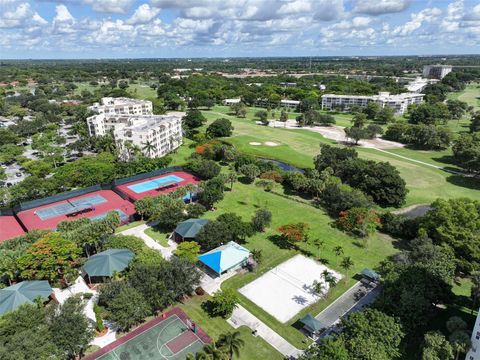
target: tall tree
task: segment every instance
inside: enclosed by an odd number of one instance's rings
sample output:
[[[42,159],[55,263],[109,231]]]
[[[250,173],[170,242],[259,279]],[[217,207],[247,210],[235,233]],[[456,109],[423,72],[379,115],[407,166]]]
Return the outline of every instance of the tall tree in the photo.
[[[52,333],[53,339],[58,348],[64,353],[68,359],[73,359],[83,355],[89,344],[94,337],[94,330],[89,321],[84,314],[85,303],[78,295],[68,298],[63,305],[56,304],[50,308],[47,317],[50,329]]]
[[[238,331],[231,332],[227,332],[220,335],[218,339],[217,343],[220,348],[224,348],[227,352],[230,360],[233,359],[233,355],[239,357],[241,348],[245,346],[245,341],[241,337],[241,333]]]

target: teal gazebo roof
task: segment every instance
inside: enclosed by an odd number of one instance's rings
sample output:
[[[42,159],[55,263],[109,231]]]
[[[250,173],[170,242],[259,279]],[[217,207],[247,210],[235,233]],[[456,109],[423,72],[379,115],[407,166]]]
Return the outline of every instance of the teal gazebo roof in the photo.
[[[232,241],[224,245],[216,248],[204,254],[198,256],[198,259],[204,264],[213,270],[217,273],[222,273],[244,262],[249,258],[250,254],[249,250],[236,243]]]
[[[51,295],[53,291],[48,281],[24,281],[0,290],[0,315],[13,310],[26,303],[33,304],[35,299],[38,298],[45,300]]]
[[[109,249],[107,250],[92,256],[88,259],[83,267],[84,271],[91,277],[98,276],[112,276],[114,272],[119,272],[123,270],[128,267],[129,263],[134,257],[134,253],[127,249]]]
[[[375,281],[379,280],[381,276],[373,270],[366,268],[361,271],[361,273],[362,275],[370,279]]]
[[[189,219],[187,220],[182,222],[177,225],[174,232],[183,238],[195,238],[196,236],[203,227],[208,223],[208,219]]]
[[[311,331],[313,332],[317,332],[326,327],[319,321],[310,314],[307,314],[307,315],[299,321]]]

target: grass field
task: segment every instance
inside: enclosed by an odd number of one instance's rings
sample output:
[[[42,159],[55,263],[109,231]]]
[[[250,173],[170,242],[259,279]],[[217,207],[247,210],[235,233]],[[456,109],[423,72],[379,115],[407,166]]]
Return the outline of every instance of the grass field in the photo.
[[[448,98],[455,99],[466,102],[468,105],[473,106],[475,110],[480,110],[480,83],[472,83],[467,85],[465,90],[458,92],[450,93]]]
[[[218,106],[204,113],[208,120],[212,121],[222,116],[230,119],[235,127],[233,136],[227,139],[241,151],[250,154],[274,159],[305,168],[313,166],[312,158],[319,153],[319,143],[335,144],[335,142],[325,138],[319,134],[308,130],[302,130],[275,128],[256,125],[252,118],[256,110],[251,108],[245,120],[227,114],[229,109],[226,107]],[[476,199],[480,199],[480,184],[478,180],[450,174],[444,171],[372,149],[356,147],[361,157],[378,161],[388,161],[397,168],[407,183],[409,191],[407,198],[406,206],[419,203],[429,203],[440,197],[451,198],[461,196],[466,196]],[[450,168],[457,168],[449,163],[450,151],[421,151],[405,148],[388,150],[390,152],[435,165]],[[272,147],[264,145],[265,140],[276,142],[280,146]],[[252,146],[249,142],[258,142],[263,144],[259,146]]]
[[[160,231],[155,228],[151,227],[145,230],[145,234],[146,234],[152,238],[162,246],[165,247],[169,247],[167,237],[169,235],[165,232]]]
[[[147,85],[142,83],[138,84],[130,84],[127,90],[133,97],[141,99],[152,99],[156,98],[157,94],[156,95],[156,90],[151,88]]]
[[[234,212],[239,215],[245,220],[249,220],[257,208],[267,208],[272,212],[273,218],[271,226],[266,232],[257,234],[246,241],[245,246],[250,249],[262,250],[264,260],[255,272],[235,276],[226,281],[221,287],[237,289],[250,282],[275,266],[300,252],[308,256],[320,258],[333,269],[339,272],[344,273],[337,263],[342,259],[337,259],[333,251],[334,246],[340,245],[344,248],[345,256],[351,256],[355,264],[351,271],[351,275],[366,267],[375,267],[382,260],[396,252],[393,241],[388,237],[378,234],[369,239],[367,245],[352,238],[331,226],[331,220],[322,210],[262,190],[254,186],[236,183],[232,192],[227,191],[224,200],[217,204],[217,211],[205,213],[205,218],[214,218],[223,213]],[[240,294],[240,303],[260,319],[298,348],[306,348],[305,337],[293,326],[299,318],[309,312],[316,315],[355,282],[350,277],[346,282],[342,281],[335,287],[328,298],[320,301],[307,308],[286,324],[282,324]],[[282,243],[275,229],[283,224],[302,221],[309,224],[311,237],[323,239],[325,243],[321,249],[317,249],[310,243],[300,243],[297,249],[290,249]]]

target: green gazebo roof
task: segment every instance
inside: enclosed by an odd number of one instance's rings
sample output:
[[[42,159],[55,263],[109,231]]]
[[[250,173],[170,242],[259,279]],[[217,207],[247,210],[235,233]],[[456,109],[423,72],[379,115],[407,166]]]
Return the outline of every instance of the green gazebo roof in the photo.
[[[311,331],[315,332],[319,331],[325,327],[320,321],[315,318],[310,314],[307,314],[305,317],[300,320],[300,321],[304,326],[308,327]]]
[[[180,223],[179,223],[175,229],[175,233],[182,237],[183,238],[195,238],[196,236],[204,226],[208,223],[208,219],[189,219]]]
[[[89,258],[83,267],[84,271],[91,277],[96,276],[112,276],[114,272],[119,272],[123,270],[128,267],[129,263],[134,257],[134,253],[127,249],[108,249]]]
[[[362,275],[368,278],[376,281],[380,279],[381,276],[373,270],[366,268],[361,271],[361,273]]]
[[[27,303],[32,304],[35,299],[38,298],[45,300],[52,294],[53,290],[47,281],[24,281],[0,290],[0,315],[13,310],[22,305]]]

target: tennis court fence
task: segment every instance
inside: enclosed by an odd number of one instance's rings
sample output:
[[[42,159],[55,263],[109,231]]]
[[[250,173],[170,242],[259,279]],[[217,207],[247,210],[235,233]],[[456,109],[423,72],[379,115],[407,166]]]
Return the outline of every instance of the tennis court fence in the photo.
[[[182,171],[186,170],[182,167],[169,167],[171,168],[166,168],[155,170],[150,172],[144,173],[139,174],[124,178],[119,179],[115,179],[112,183],[113,186],[117,186],[136,181],[146,179],[152,177],[161,175],[176,171]]]
[[[23,202],[10,208],[4,208],[0,209],[0,216],[7,216],[14,215],[22,211],[28,210],[53,203],[70,199],[74,197],[85,195],[100,190],[111,190],[113,191],[125,200],[132,201],[122,191],[116,191],[116,186],[122,185],[131,182],[176,171],[187,171],[191,173],[191,171],[182,167],[170,167],[152,171],[114,180],[110,183],[103,184],[99,184],[84,188],[72,190],[39,199]]]

